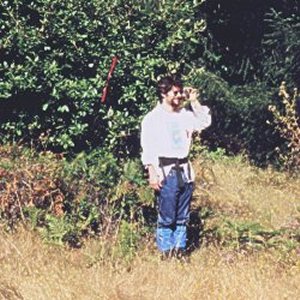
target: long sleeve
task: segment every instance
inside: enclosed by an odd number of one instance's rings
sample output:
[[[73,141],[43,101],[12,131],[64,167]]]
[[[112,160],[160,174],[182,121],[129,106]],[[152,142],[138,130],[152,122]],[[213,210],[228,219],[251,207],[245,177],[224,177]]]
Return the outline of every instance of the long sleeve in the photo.
[[[143,120],[141,126],[141,136],[142,158],[142,163],[145,165],[151,164],[155,166],[159,165],[158,164],[158,155],[157,151],[159,148],[157,143],[159,142],[159,136],[156,131],[156,125],[153,119],[150,115],[147,115]]]
[[[201,131],[211,125],[211,121],[212,121],[210,113],[210,109],[206,106],[200,105],[201,104],[197,101],[193,101],[191,104],[195,118],[194,123],[194,130],[199,131]]]

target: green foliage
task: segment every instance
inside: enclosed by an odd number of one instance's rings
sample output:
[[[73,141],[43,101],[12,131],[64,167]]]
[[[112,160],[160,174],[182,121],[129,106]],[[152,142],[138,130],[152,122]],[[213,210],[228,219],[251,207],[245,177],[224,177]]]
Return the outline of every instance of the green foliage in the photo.
[[[129,221],[133,220],[138,221],[145,222],[144,218],[143,207],[153,207],[155,201],[153,190],[149,187],[147,182],[143,173],[143,168],[139,160],[131,160],[124,164],[122,175],[111,195],[110,201],[112,201],[115,205],[115,214],[119,216],[122,219]]]
[[[142,171],[143,169],[143,167],[140,161],[140,160],[135,159],[137,160],[131,160],[127,161],[124,165],[123,172],[123,177],[131,183],[133,183],[139,186],[145,185],[147,183],[144,175]]]
[[[31,228],[39,232],[44,241],[61,246],[67,244],[72,247],[80,247],[82,244],[82,238],[86,236],[93,236],[98,232],[99,228],[100,216],[99,211],[96,206],[91,204],[84,200],[82,200],[78,203],[73,205],[72,210],[70,210],[61,216],[54,215],[50,210],[37,208],[38,207],[24,207],[24,214]]]
[[[73,233],[74,229],[74,227],[64,218],[59,218],[49,214],[47,214],[45,218],[45,223],[46,227],[42,227],[40,231],[42,237],[44,241],[58,245],[62,246],[63,245],[65,240]]]
[[[92,184],[96,188],[101,188],[105,189],[112,188],[115,184],[120,175],[120,169],[117,163],[117,159],[113,157],[113,155],[107,152],[102,149],[95,149],[89,153],[83,152],[78,154],[70,161],[66,161],[62,170],[62,177],[68,184],[77,185],[84,182],[88,184]]]
[[[257,163],[264,165],[277,160],[276,147],[281,147],[284,141],[274,129],[276,125],[267,126],[265,121],[272,117],[268,109],[268,105],[277,103],[275,96],[277,87],[283,79],[293,86],[299,87],[299,31],[299,6],[298,1],[228,1],[212,0],[205,3],[204,8],[208,25],[206,34],[210,37],[210,50],[218,58],[210,67],[210,73],[204,68],[193,69],[186,79],[202,90],[202,99],[213,109],[213,124],[202,136],[202,140],[212,148],[224,148],[229,153],[243,152],[249,155],[251,159]]]
[[[1,1],[0,8],[2,16],[0,22],[1,34],[0,38],[1,52],[0,70],[1,128],[3,139],[39,139],[41,133],[46,133],[48,146],[66,150],[87,148],[96,145],[104,146],[119,156],[127,156],[135,149],[141,116],[152,106],[155,101],[153,83],[161,72],[179,72],[184,65],[191,69],[198,62],[194,57],[202,40],[201,35],[205,28],[205,23],[199,16],[199,11],[202,1],[131,1],[116,0],[107,2],[102,0],[78,1],[56,0],[52,1]],[[106,105],[100,105],[101,92],[104,86],[111,59],[115,54],[121,59],[113,76]]]
[[[236,248],[247,245],[248,246],[261,247],[259,246],[265,242],[262,236],[265,233],[261,225],[256,223],[240,222],[234,222],[229,220],[225,220],[223,224],[217,229],[216,233],[219,239],[221,244],[226,245],[229,243],[232,246]],[[276,235],[276,232],[272,233]]]
[[[209,159],[215,162],[220,161],[225,161],[226,159],[226,153],[225,149],[219,148],[218,148],[214,151],[207,151],[207,149],[204,153],[204,155],[206,159]]]
[[[266,125],[266,120],[272,116],[267,107],[272,103],[273,90],[266,86],[263,82],[241,86],[231,86],[222,78],[202,68],[195,69],[184,78],[188,83],[196,87],[200,90],[200,97],[202,102],[210,107],[212,112],[212,124],[201,136],[201,142],[213,149],[221,148],[226,150],[228,154],[246,153],[254,162],[262,164],[272,160],[274,156],[274,150],[280,142],[279,135],[274,132],[274,127]]]
[[[280,134],[286,141],[286,148],[289,150],[281,150],[278,147],[280,157],[283,163],[284,167],[290,171],[294,172],[298,172],[300,169],[300,121],[297,110],[297,99],[299,98],[299,94],[297,89],[294,90],[294,94],[290,96],[287,90],[286,83],[283,81],[280,87],[279,95],[284,108],[282,113],[279,108],[274,105],[269,105],[269,110],[273,113],[274,119],[273,121],[276,125],[276,129]]]
[[[259,62],[259,46],[261,35],[263,19],[262,18],[263,12],[267,6],[270,6],[270,2],[255,0],[248,1],[238,0],[231,1],[229,0],[210,0],[205,3],[204,10],[207,16],[207,29],[211,36],[211,43],[212,53],[218,58],[213,66],[212,70],[233,84],[242,84],[253,81],[257,73],[257,66]]]
[[[43,224],[45,217],[46,211],[36,207],[25,207],[24,209],[24,213],[26,216],[32,229],[36,229],[39,226]]]
[[[262,63],[262,70],[265,82],[273,86],[278,86],[282,81],[286,81],[293,85],[298,86],[300,85],[299,78],[299,73],[300,65],[299,61],[300,53],[300,18],[296,11],[292,14],[286,15],[282,12],[272,9],[266,16],[265,21],[267,28],[264,35],[263,44],[264,59]]]
[[[67,214],[69,222],[74,224],[76,228],[76,231],[82,235],[88,235],[90,236],[94,234],[99,230],[99,226],[101,221],[101,217],[100,212],[98,208],[95,203],[91,203],[86,199],[82,199],[77,203],[73,204],[73,208],[71,211],[71,213]]]
[[[145,208],[153,207],[154,201],[153,193],[144,177],[143,168],[139,160],[130,160],[126,162],[122,162],[123,166],[110,154],[101,149],[96,149],[88,153],[81,152],[71,160],[64,159],[62,155],[56,155],[50,152],[38,152],[32,149],[17,145],[0,146],[0,204],[1,208],[0,215],[1,223],[8,227],[13,228],[21,221],[40,232],[45,241],[60,245],[67,244],[73,247],[78,247],[82,244],[85,237],[99,234],[110,233],[118,228],[120,222],[124,221],[149,226],[150,224],[145,218]]]
[[[247,9],[253,4],[242,1],[208,1],[203,6],[201,1],[158,1],[116,0],[108,2],[102,0],[82,1],[37,1],[1,1],[0,40],[0,133],[2,141],[32,141],[36,147],[79,152],[84,149],[104,148],[120,159],[139,156],[139,130],[142,116],[152,108],[157,99],[154,86],[158,76],[164,73],[179,73],[183,75],[185,82],[201,89],[202,97],[213,110],[213,124],[202,136],[202,140],[213,149],[220,147],[231,153],[246,151],[255,162],[264,163],[274,158],[274,149],[283,142],[265,122],[271,116],[267,108],[273,99],[274,85],[284,78],[291,78],[291,83],[297,81],[299,60],[298,41],[299,18],[295,11],[295,0],[290,6],[281,0],[279,4],[256,1],[255,11]],[[119,63],[112,78],[106,104],[100,104],[100,98],[113,55],[119,57]],[[221,34],[223,30],[244,36],[242,48],[234,48],[234,40],[227,39],[230,34]],[[206,25],[203,12],[207,13],[209,31],[205,31]],[[238,27],[238,32],[233,28],[234,22],[242,25]],[[252,25],[258,26],[259,30],[255,32]],[[231,86],[237,82],[245,85]]]
[[[204,229],[203,234],[203,238],[206,243],[210,243],[235,250],[241,251],[258,250],[274,248],[283,250],[284,252],[292,250],[297,248],[299,241],[299,230],[290,228],[282,228],[275,230],[266,228],[259,223],[242,220],[235,220],[216,213],[208,209],[207,209],[200,213],[203,219],[215,219],[215,221]]]
[[[263,81],[274,87],[278,86],[283,79],[291,83],[291,77],[299,83],[299,75],[297,75],[299,68],[299,0],[270,0],[266,1],[254,0],[249,1],[239,0],[211,0],[206,1],[203,8],[206,15],[207,24],[207,33],[210,37],[210,47],[212,54],[218,58],[211,67],[210,70],[226,79],[231,84],[247,84],[258,80]]]
[[[137,224],[133,223],[130,223],[124,220],[123,220],[120,225],[118,235],[118,249],[122,257],[129,261],[136,255],[137,245],[138,247],[138,241],[140,240],[140,236],[138,231],[137,228]]]

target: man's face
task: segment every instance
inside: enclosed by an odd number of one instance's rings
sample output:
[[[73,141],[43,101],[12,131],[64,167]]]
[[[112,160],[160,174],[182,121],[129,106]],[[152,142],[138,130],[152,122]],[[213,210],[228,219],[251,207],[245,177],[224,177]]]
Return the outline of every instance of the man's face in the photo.
[[[172,86],[171,90],[165,94],[163,96],[163,102],[168,105],[171,106],[174,111],[175,111],[179,110],[184,99],[183,94],[182,88],[177,86]]]

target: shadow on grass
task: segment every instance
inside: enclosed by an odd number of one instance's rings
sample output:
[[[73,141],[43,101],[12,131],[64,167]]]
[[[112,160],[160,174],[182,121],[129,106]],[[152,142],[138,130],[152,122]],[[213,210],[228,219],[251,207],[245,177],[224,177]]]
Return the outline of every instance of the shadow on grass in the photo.
[[[201,237],[201,233],[203,230],[203,223],[200,217],[200,208],[195,209],[191,210],[189,223],[187,229],[187,250],[188,254],[190,254],[194,251],[200,248],[202,241]]]

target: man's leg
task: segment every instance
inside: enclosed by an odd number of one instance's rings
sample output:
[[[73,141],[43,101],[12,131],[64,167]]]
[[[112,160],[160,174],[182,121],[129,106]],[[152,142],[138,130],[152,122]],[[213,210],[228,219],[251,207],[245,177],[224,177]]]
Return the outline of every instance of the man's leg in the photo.
[[[190,204],[192,196],[193,188],[193,183],[191,183],[185,182],[185,183],[184,187],[180,190],[178,197],[177,211],[176,224],[176,228],[174,232],[174,247],[177,249],[186,250],[187,234],[187,226],[186,224],[189,218]]]
[[[164,182],[162,187],[158,195],[158,224],[156,238],[158,249],[162,252],[166,252],[171,251],[174,247],[174,232],[176,221],[177,199],[177,179],[176,174],[172,169]]]

